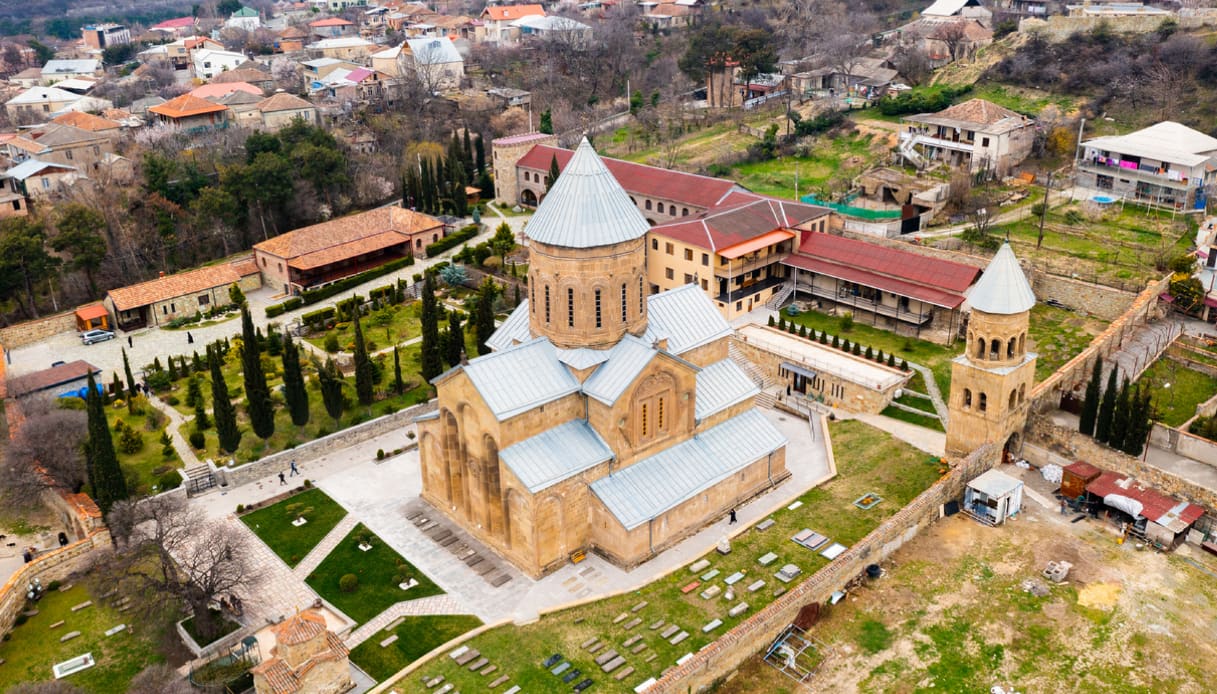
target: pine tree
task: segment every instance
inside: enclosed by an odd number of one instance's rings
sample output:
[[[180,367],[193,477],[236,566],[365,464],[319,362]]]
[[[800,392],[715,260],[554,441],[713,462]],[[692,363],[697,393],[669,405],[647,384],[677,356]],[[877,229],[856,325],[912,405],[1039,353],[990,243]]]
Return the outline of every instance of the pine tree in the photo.
[[[394,359],[394,391],[399,395],[405,391],[405,385],[402,376],[399,349],[395,344],[393,351]]]
[[[123,398],[123,386],[122,381],[117,372],[113,373],[112,387],[115,398]]]
[[[299,427],[308,423],[310,416],[308,394],[304,380],[300,362],[299,349],[293,341],[291,333],[285,331],[282,356],[285,400],[290,413],[293,424]]]
[[[435,296],[434,278],[432,273],[426,272],[421,300],[420,320],[421,324],[421,375],[428,382],[443,372],[442,352],[438,324],[439,317],[437,304]]]
[[[336,427],[341,417],[345,406],[342,390],[343,376],[331,356],[319,372],[319,380],[323,403],[327,412],[334,420]]]
[[[553,134],[552,114],[548,108],[540,114],[539,132],[543,134]]]
[[[492,351],[487,344],[487,341],[495,331],[494,316],[494,302],[498,292],[498,287],[488,276],[479,289],[474,329],[478,354],[483,355]]]
[[[1111,436],[1112,423],[1115,406],[1118,393],[1117,374],[1118,369],[1113,367],[1110,371],[1106,386],[1101,398],[1097,414],[1094,438],[1101,442],[1107,442]]]
[[[254,329],[251,313],[245,305],[242,309],[242,331],[243,339],[241,355],[247,409],[252,429],[256,435],[263,439],[268,439],[275,431],[274,408],[260,358],[261,351],[257,334]]]
[[[484,173],[486,169],[485,164],[485,151],[483,139],[479,133],[474,140],[475,156],[475,165],[477,173],[480,175]]]
[[[456,366],[461,361],[465,345],[464,333],[460,314],[456,311],[450,311],[448,327],[444,337],[445,353],[445,361],[449,367]]]
[[[1117,450],[1123,450],[1129,434],[1129,427],[1132,421],[1132,404],[1129,380],[1125,378],[1117,396],[1112,418],[1111,430],[1108,445]]]
[[[374,398],[374,388],[375,368],[368,354],[366,343],[363,336],[360,319],[358,315],[358,308],[354,308],[355,313],[354,326],[354,333],[355,345],[354,349],[355,383],[357,396],[360,403],[364,405],[370,405]]]
[[[551,190],[556,183],[560,174],[560,168],[555,154],[551,158],[548,177],[547,190]]]
[[[125,348],[122,348],[121,352],[122,352],[123,365],[127,384],[127,388],[130,393],[134,393],[136,390],[136,382],[133,375]]]
[[[1083,403],[1079,418],[1079,431],[1088,436],[1093,436],[1095,431],[1095,423],[1099,407],[1102,365],[1102,358],[1098,357],[1094,364],[1091,377],[1087,385]]]
[[[218,346],[207,349],[207,355],[212,387],[212,415],[218,436],[220,449],[229,453],[235,452],[240,443],[241,433],[236,421],[236,412],[229,396],[227,385],[224,380],[221,368],[221,359]]]
[[[86,468],[94,498],[103,514],[107,514],[114,503],[129,497],[124,475],[117,459],[105,412],[104,395],[98,392],[94,375],[90,370],[87,379],[87,390],[86,403],[88,436],[86,444],[87,458]]]
[[[171,356],[167,358],[168,369],[168,373],[170,381],[176,381],[178,378],[178,372],[176,364],[176,360]]]

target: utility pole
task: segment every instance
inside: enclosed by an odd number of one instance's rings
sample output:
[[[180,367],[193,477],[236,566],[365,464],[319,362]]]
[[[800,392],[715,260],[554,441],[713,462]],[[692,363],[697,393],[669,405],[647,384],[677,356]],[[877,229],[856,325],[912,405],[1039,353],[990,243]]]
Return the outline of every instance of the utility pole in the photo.
[[[1044,236],[1044,229],[1045,221],[1051,190],[1052,179],[1054,172],[1049,170],[1045,184],[1045,195],[1044,200],[1041,206],[1040,220],[1036,248],[1040,250]]]

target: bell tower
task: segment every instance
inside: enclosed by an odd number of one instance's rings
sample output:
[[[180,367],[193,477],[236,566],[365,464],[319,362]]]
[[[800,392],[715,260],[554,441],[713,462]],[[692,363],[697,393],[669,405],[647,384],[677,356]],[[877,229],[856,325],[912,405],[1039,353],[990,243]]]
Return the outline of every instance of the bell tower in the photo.
[[[965,352],[953,360],[949,405],[949,420],[946,433],[946,452],[951,455],[966,455],[988,442],[1006,445],[1011,435],[1022,430],[1026,422],[1029,406],[1027,399],[1034,381],[1036,354],[1025,351],[1030,310],[1035,304],[1035,296],[1010,246],[1003,244],[969,294],[968,302],[971,307]]]

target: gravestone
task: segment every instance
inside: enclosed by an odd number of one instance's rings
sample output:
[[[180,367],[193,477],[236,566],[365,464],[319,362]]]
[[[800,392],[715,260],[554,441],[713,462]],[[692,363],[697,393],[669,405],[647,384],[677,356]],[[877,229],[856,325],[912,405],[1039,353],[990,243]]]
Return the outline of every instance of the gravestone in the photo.
[[[708,633],[712,631],[722,625],[722,620],[717,618],[704,625],[702,629],[703,633]]]
[[[384,648],[390,645],[398,640],[398,634],[394,634],[379,642],[380,647]]]
[[[66,634],[60,638],[60,642],[65,642],[78,637],[82,634],[78,631],[71,631]]]
[[[600,666],[605,673],[610,673],[619,668],[626,663],[625,657],[618,656]]]
[[[749,605],[745,602],[741,602],[733,607],[728,611],[728,616],[735,617],[741,614],[748,609]]]
[[[706,559],[702,559],[689,566],[689,568],[691,573],[697,574],[705,569],[710,566],[710,561]]]
[[[672,645],[676,645],[688,638],[689,634],[685,631],[681,631],[681,632],[668,641]]]

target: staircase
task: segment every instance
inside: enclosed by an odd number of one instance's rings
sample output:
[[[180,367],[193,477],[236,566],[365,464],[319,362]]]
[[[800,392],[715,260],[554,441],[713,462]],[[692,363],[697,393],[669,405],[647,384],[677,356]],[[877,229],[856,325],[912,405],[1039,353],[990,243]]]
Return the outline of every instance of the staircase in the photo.
[[[793,283],[787,283],[773,296],[765,303],[765,307],[771,310],[779,310],[793,294],[795,290]]]
[[[755,397],[755,402],[756,406],[763,407],[769,409],[775,409],[776,403],[776,397],[771,393],[767,391],[762,391]]]
[[[920,169],[924,168],[927,163],[920,153],[915,150],[916,141],[916,137],[910,135],[902,140],[899,147],[899,153],[917,168]]]
[[[767,379],[762,371],[745,356],[732,339],[728,347],[728,355],[731,360],[737,364],[762,391],[776,383],[770,379]]]
[[[191,497],[200,495],[215,488],[216,484],[214,475],[209,466],[204,464],[186,470],[185,473],[187,479],[186,483],[187,495]]]

